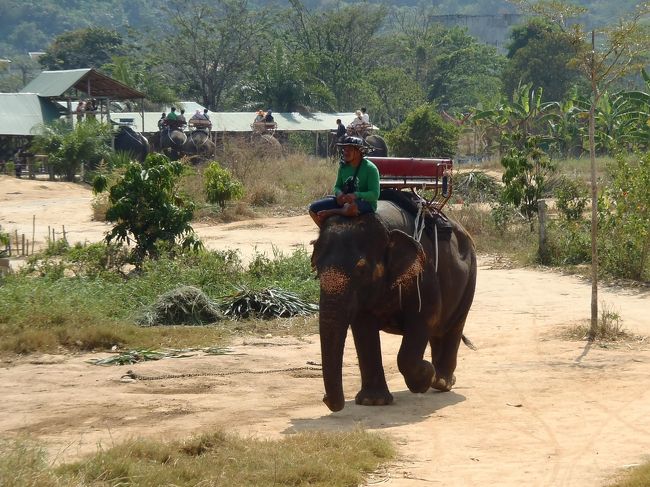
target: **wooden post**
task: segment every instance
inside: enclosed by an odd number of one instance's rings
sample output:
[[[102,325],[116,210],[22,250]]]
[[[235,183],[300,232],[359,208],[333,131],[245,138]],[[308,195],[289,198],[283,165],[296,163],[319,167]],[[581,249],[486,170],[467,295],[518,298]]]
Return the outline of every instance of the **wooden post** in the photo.
[[[537,201],[538,207],[539,235],[539,240],[538,255],[541,263],[547,263],[548,253],[546,232],[547,220],[547,207],[545,199],[541,199]]]
[[[51,233],[50,231],[50,227],[48,224],[48,231],[47,242],[49,245]]]
[[[62,225],[62,229],[63,239],[66,243],[67,242],[66,231],[65,232],[65,227],[66,226]]]
[[[22,234],[22,250],[21,255],[24,256],[26,255],[25,250],[25,234]]]

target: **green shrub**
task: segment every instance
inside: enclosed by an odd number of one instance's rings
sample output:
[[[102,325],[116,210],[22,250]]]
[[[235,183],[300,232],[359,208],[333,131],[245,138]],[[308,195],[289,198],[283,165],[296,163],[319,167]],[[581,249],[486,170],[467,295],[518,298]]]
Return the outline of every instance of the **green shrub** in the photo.
[[[505,187],[502,194],[504,201],[515,206],[527,220],[531,223],[538,210],[538,200],[543,197],[547,178],[556,168],[548,156],[540,147],[541,140],[537,137],[519,135],[518,144],[513,144],[500,161],[504,168],[503,180]],[[516,134],[512,137],[517,139]]]
[[[222,167],[216,161],[209,164],[204,173],[206,198],[208,202],[219,205],[223,211],[227,201],[240,199],[243,195],[243,186],[241,182],[232,176],[231,172],[227,169]]]
[[[589,192],[584,182],[576,179],[570,179],[566,177],[562,177],[559,182],[555,190],[556,205],[562,216],[569,221],[577,221],[581,219],[586,208],[589,198]]]
[[[495,179],[482,171],[473,170],[468,172],[457,174],[453,180],[453,192],[455,196],[460,196],[464,201],[469,203],[476,202],[494,202],[498,200],[501,192],[501,187]]]
[[[425,104],[416,109],[407,116],[403,123],[386,135],[387,142],[393,155],[405,157],[450,157],[455,154],[459,138],[459,130],[455,125],[443,121],[442,117],[438,114],[434,106],[430,104]]]
[[[547,236],[547,253],[545,262],[552,265],[575,265],[589,263],[591,262],[591,247],[590,224],[589,220],[570,220],[563,218],[557,221],[551,221],[548,227]]]
[[[176,161],[171,161],[163,154],[149,154],[142,164],[135,162],[129,165],[121,179],[109,191],[109,207],[106,213],[106,220],[116,224],[106,237],[107,243],[115,240],[120,244],[133,240],[135,244],[132,254],[132,261],[138,268],[146,256],[154,257],[158,255],[159,243],[164,241],[169,247],[178,242],[184,248],[196,249],[201,246],[190,224],[194,209],[194,203],[183,197],[178,190],[179,180],[184,171],[183,163]],[[107,186],[106,177],[97,177],[93,184],[96,192],[106,191]]]
[[[619,157],[614,165],[610,166],[611,182],[605,189],[599,201],[599,259],[602,269],[613,276],[638,280],[650,280],[650,190],[650,152],[640,156],[627,158]]]

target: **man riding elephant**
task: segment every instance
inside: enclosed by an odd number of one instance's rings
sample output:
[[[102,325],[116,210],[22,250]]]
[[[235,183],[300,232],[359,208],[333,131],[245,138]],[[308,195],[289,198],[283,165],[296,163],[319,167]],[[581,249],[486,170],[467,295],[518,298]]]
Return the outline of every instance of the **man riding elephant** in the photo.
[[[316,224],[320,227],[327,218],[334,215],[355,216],[376,211],[380,188],[379,183],[379,173],[377,167],[363,155],[370,149],[361,138],[349,136],[344,138],[336,145],[343,148],[343,162],[339,167],[333,195],[312,203],[309,208],[309,213]]]

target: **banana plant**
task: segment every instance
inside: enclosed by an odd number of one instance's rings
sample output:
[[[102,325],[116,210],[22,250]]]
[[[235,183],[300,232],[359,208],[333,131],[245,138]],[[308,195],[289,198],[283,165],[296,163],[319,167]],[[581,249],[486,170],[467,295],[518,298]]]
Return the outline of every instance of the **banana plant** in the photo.
[[[533,89],[531,83],[517,86],[510,101],[499,101],[492,109],[477,111],[473,118],[478,122],[483,122],[489,127],[498,131],[499,135],[498,139],[499,149],[503,152],[516,141],[522,141],[533,135],[545,137],[544,123],[552,114],[552,110],[555,105],[551,102],[542,102],[542,88]]]

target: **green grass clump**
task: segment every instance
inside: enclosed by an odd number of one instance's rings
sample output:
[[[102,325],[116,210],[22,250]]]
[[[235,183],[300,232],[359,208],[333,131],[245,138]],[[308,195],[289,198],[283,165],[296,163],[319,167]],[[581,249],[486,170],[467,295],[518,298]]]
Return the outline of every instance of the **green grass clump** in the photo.
[[[233,293],[239,285],[254,289],[277,287],[293,293],[303,300],[314,303],[318,298],[318,283],[311,274],[309,257],[303,249],[287,256],[278,254],[271,259],[258,255],[251,267],[245,268],[236,252],[205,251],[178,255],[163,255],[159,260],[145,260],[141,272],[126,274],[122,270],[101,268],[102,253],[95,248],[79,258],[80,250],[73,248],[51,257],[40,255],[25,272],[3,278],[0,283],[3,298],[0,302],[0,352],[11,353],[51,352],[59,350],[108,350],[116,345],[121,348],[200,347],[226,344],[228,337],[243,330],[268,329],[274,326],[267,324],[260,327],[255,319],[252,324],[228,321],[212,326],[197,326],[192,329],[176,326],[145,328],[136,325],[137,318],[152,308],[162,295],[183,286],[194,286],[213,301]],[[304,330],[303,322],[295,321]],[[287,323],[277,326],[279,331]]]
[[[4,486],[93,486],[126,485],[145,487],[157,487],[163,485],[190,486],[201,485],[246,486],[267,486],[353,487],[363,483],[364,477],[395,456],[394,448],[386,438],[361,430],[347,432],[311,432],[295,434],[280,440],[265,440],[239,437],[219,431],[191,438],[184,441],[159,441],[148,439],[134,439],[73,463],[53,468],[46,464],[42,451],[38,447],[19,442],[4,442],[0,451],[0,484]]]

